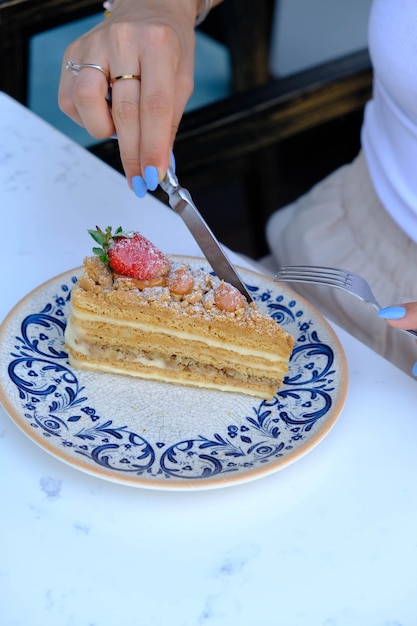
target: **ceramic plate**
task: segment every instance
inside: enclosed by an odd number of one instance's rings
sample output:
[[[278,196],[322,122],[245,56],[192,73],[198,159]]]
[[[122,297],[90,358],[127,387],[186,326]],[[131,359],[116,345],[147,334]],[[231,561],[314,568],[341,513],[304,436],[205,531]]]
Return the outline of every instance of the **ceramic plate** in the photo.
[[[13,421],[36,443],[52,455],[78,469],[108,480],[142,488],[181,490],[216,488],[250,481],[272,473],[292,463],[314,447],[328,433],[340,414],[347,391],[347,369],[343,351],[332,329],[317,311],[295,293],[267,277],[244,269],[240,272],[259,307],[278,321],[296,340],[288,375],[272,401],[262,401],[244,395],[141,380],[124,376],[75,370],[69,366],[63,340],[71,290],[81,272],[80,267],[46,282],[25,297],[9,314],[0,327],[0,400]],[[186,260],[194,267],[210,268],[202,259],[173,257],[177,260]]]

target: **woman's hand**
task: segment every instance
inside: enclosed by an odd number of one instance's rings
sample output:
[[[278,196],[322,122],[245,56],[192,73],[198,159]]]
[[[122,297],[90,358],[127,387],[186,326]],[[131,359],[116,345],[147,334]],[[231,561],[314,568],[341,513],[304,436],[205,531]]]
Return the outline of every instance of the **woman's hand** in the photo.
[[[193,86],[195,41],[194,24],[201,0],[115,0],[110,17],[71,44],[65,52],[58,97],[60,108],[73,120],[85,128],[94,138],[103,139],[117,134],[122,162],[128,182],[139,196],[143,196],[148,188],[154,189],[165,174],[178,127]],[[93,68],[82,68],[77,75],[64,69],[69,58],[76,63],[90,63],[98,65],[108,72],[108,80],[103,72]],[[111,112],[106,99],[110,79],[125,74],[138,75],[140,79],[116,80],[111,88]]]
[[[417,301],[388,307],[379,310],[378,315],[382,318],[386,319],[389,324],[394,327],[404,329],[404,330],[417,329]],[[413,375],[417,376],[417,361],[412,370]]]

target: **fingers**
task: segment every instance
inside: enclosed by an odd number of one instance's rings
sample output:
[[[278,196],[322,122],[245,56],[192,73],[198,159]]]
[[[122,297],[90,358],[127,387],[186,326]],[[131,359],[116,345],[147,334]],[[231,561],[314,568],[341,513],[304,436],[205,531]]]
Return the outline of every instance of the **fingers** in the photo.
[[[378,314],[381,318],[386,319],[389,324],[394,327],[406,330],[417,329],[417,301],[403,304],[390,306],[379,310]],[[417,361],[412,369],[412,374],[417,377]]]
[[[147,45],[143,52],[141,61],[142,75],[140,109],[141,145],[141,160],[143,168],[154,165],[158,171],[160,181],[163,177],[169,164],[169,155],[172,149],[177,129],[187,101],[192,91],[193,61],[194,51],[188,56],[192,63],[184,61],[179,43],[173,30],[163,25],[158,26],[148,33]]]
[[[101,139],[117,134],[121,159],[130,186],[142,197],[147,189],[154,189],[166,173],[177,130],[193,85],[195,35],[192,12],[185,20],[178,17],[171,4],[167,3],[160,15],[155,15],[153,5],[128,2],[118,6],[111,18],[68,46],[63,63],[72,58],[76,64],[95,63],[108,71],[108,79],[127,74],[140,76],[140,80],[124,79],[114,81],[111,88],[111,110],[106,100],[108,85],[104,73],[96,68],[84,68],[76,74],[63,68],[58,96],[60,108],[77,123],[85,127],[93,137]]]
[[[114,126],[106,99],[108,91],[108,78],[109,72],[106,61],[100,61],[100,53],[85,53],[80,50],[69,47],[65,54],[64,61],[75,58],[77,62],[93,62],[103,69],[105,73],[95,68],[84,67],[78,71],[67,71],[64,64],[61,74],[61,78],[58,93],[58,102],[62,111],[78,124],[85,127],[92,136],[99,139],[108,137],[114,134]]]
[[[72,112],[69,116],[78,124],[85,127],[92,137],[99,139],[104,139],[114,134],[114,126],[106,98],[108,93],[108,85],[103,75],[101,76],[92,69],[85,68],[80,73],[73,85],[70,93]]]
[[[112,113],[113,121],[118,138],[120,155],[127,179],[130,183],[132,177],[141,174],[140,146],[141,139],[140,126],[140,102],[142,85],[140,80],[132,79],[116,81],[112,87]],[[137,67],[132,73],[136,75],[140,74]]]
[[[192,52],[184,56],[177,34],[169,25],[160,23],[149,25],[143,34],[136,61],[132,59],[126,66],[126,59],[111,67],[112,77],[124,72],[140,73],[140,81],[120,80],[114,82],[112,90],[112,115],[118,137],[121,159],[130,185],[139,197],[143,197],[148,189],[153,191],[165,175],[178,126],[193,86],[194,32],[191,39]]]
[[[404,329],[417,329],[417,302],[412,302],[399,305],[390,306],[379,310],[378,315],[382,318],[386,319],[389,324],[394,327]]]

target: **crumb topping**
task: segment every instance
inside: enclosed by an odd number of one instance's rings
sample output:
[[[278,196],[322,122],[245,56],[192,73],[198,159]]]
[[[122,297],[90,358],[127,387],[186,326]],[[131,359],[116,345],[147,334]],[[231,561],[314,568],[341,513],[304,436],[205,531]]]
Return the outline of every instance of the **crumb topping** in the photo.
[[[79,280],[78,285],[81,289],[103,295],[108,301],[119,305],[132,307],[145,304],[150,306],[169,307],[179,316],[185,315],[190,316],[196,315],[205,317],[209,320],[214,318],[219,319],[229,319],[238,324],[240,320],[249,328],[257,329],[261,327],[263,332],[269,334],[277,332],[278,325],[271,318],[260,311],[255,303],[248,303],[239,291],[210,273],[200,269],[193,270],[184,262],[170,262],[169,272],[163,285],[147,286],[139,285],[137,280],[122,276],[116,274],[96,256],[84,259],[85,272]],[[184,289],[185,293],[180,294],[176,280],[174,290],[170,289],[168,278],[173,275],[179,278],[181,284],[188,282],[188,277],[192,277],[192,289]]]

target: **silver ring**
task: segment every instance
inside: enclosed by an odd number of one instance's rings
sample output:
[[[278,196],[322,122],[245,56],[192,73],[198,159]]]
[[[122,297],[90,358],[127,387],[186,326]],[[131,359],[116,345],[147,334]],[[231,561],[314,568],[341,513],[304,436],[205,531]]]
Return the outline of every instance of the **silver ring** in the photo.
[[[107,82],[109,79],[109,72],[101,66],[97,64],[85,63],[86,64],[80,63],[75,63],[73,60],[69,59],[66,63],[65,69],[72,72],[76,77],[83,68],[88,68],[97,69],[105,75]]]

